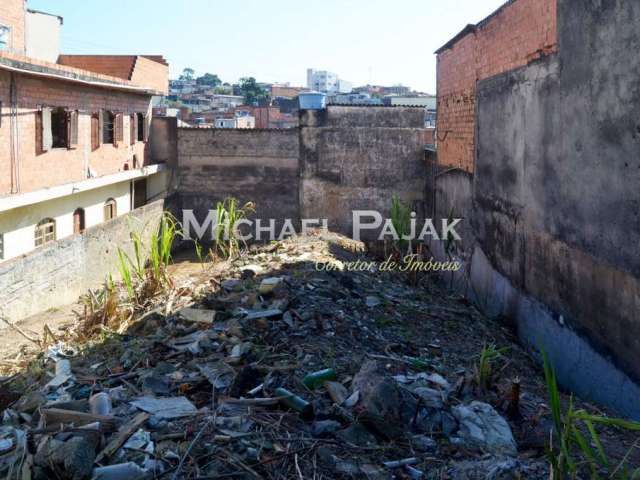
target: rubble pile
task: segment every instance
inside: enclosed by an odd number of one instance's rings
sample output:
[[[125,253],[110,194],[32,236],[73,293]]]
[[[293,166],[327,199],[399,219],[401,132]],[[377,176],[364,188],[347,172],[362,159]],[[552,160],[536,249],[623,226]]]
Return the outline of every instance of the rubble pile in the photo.
[[[110,334],[86,347],[60,343],[46,351],[43,372],[29,372],[33,381],[22,384],[21,397],[4,410],[0,432],[0,475],[4,478],[58,479],[207,478],[338,479],[342,478],[399,479],[441,478],[464,479],[549,478],[542,451],[549,431],[544,419],[544,402],[525,381],[515,407],[499,384],[488,392],[478,388],[473,367],[483,342],[511,342],[501,328],[491,324],[461,299],[433,293],[433,287],[411,286],[399,272],[345,271],[344,263],[361,257],[357,244],[344,238],[311,236],[252,248],[247,254],[203,275],[205,282],[183,286],[162,307],[151,310],[121,334]],[[515,345],[509,354],[519,356],[520,374],[529,375],[533,366]],[[507,373],[517,367],[507,364],[503,373],[505,391],[514,386]]]

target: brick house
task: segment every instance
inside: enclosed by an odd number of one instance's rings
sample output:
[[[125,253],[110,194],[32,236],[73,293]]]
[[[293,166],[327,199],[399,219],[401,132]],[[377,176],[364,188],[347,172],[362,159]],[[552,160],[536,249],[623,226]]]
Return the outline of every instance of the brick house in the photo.
[[[27,9],[25,0],[2,0],[0,8],[0,171],[0,261],[22,255],[45,243],[81,232],[86,228],[123,214],[164,193],[164,165],[153,164],[149,147],[152,97],[166,94],[168,82],[168,64],[161,56],[58,55],[56,64],[46,60],[52,58],[51,45],[57,45],[61,22],[42,22],[39,17],[46,14]],[[38,31],[29,30],[31,25],[38,25]]]
[[[435,52],[437,56],[437,128],[438,162],[444,166],[455,167],[474,173],[476,82],[525,65],[540,57],[557,51],[557,0],[509,0],[491,15],[475,25],[469,24],[458,34]]]

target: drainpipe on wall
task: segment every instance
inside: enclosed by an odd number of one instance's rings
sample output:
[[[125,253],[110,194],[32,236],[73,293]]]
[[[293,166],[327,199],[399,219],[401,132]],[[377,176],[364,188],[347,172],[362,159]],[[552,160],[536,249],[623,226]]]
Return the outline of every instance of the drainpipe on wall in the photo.
[[[10,136],[11,180],[11,194],[19,193],[20,189],[19,155],[19,140],[17,90],[17,86],[15,74],[11,72],[10,83]]]

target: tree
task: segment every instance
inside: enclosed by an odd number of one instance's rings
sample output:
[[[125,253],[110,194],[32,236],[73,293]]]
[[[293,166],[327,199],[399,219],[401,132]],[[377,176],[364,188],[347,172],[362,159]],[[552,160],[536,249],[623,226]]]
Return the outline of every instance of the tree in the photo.
[[[179,78],[181,80],[185,81],[189,81],[193,80],[195,73],[195,72],[192,68],[186,67],[188,68],[184,68],[182,73]]]
[[[197,78],[196,81],[197,84],[206,86],[215,87],[219,86],[222,83],[218,75],[209,73],[205,73],[205,74]]]
[[[245,104],[250,105],[254,105],[258,104],[262,101],[268,99],[268,93],[262,88],[258,85],[254,77],[246,77],[240,79],[240,89],[244,98]]]

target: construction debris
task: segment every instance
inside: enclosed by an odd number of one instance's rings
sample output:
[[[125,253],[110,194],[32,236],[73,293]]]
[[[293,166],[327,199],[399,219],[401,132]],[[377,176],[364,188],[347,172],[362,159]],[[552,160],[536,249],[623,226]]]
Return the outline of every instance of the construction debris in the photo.
[[[480,348],[470,340],[489,330],[485,319],[459,299],[433,296],[425,286],[409,286],[398,272],[353,272],[315,268],[319,264],[360,257],[362,248],[341,237],[304,237],[257,248],[226,264],[224,271],[209,271],[199,283],[180,286],[145,307],[126,329],[108,339],[79,346],[71,357],[58,352],[41,361],[44,371],[22,384],[21,398],[5,409],[0,434],[0,475],[4,478],[118,479],[139,478],[398,478],[548,478],[548,470],[541,452],[519,450],[515,437],[524,429],[506,419],[498,388],[481,396],[473,385],[472,363]],[[522,381],[520,400],[521,422],[528,424],[544,402]],[[457,348],[449,345],[452,330],[467,336]],[[473,477],[472,468],[486,473]]]

